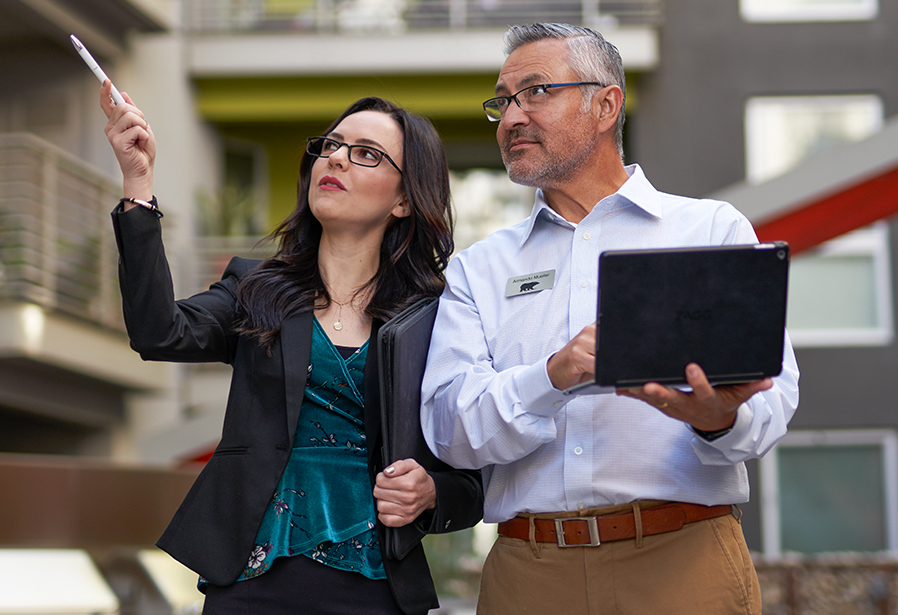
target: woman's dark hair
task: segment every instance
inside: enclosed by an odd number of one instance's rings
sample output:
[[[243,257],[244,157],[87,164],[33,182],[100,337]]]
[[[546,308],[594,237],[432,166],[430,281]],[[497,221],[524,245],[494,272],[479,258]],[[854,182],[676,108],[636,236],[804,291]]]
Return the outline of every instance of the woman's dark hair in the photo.
[[[410,216],[394,219],[386,230],[381,246],[379,269],[365,287],[371,296],[365,312],[372,318],[386,321],[420,298],[439,295],[445,283],[443,273],[454,247],[452,236],[453,224],[450,202],[448,167],[441,139],[429,120],[408,112],[391,102],[375,97],[366,97],[354,103],[334,121],[324,134],[329,134],[348,116],[363,111],[375,111],[387,114],[399,124],[403,134],[402,189],[409,205]],[[283,320],[289,316],[328,306],[331,300],[319,271],[318,252],[322,227],[311,211],[308,198],[314,157],[304,152],[300,164],[297,207],[268,237],[279,244],[278,253],[241,279],[236,292],[240,317],[237,331],[257,339],[263,345],[270,346],[278,336]]]

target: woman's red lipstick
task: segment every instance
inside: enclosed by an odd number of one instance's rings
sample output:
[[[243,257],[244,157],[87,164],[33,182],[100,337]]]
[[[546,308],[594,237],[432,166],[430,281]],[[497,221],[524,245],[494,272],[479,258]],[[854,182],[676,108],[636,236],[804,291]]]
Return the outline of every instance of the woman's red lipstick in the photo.
[[[339,180],[334,177],[330,176],[323,176],[319,181],[318,186],[325,189],[337,189],[346,191],[343,185]]]

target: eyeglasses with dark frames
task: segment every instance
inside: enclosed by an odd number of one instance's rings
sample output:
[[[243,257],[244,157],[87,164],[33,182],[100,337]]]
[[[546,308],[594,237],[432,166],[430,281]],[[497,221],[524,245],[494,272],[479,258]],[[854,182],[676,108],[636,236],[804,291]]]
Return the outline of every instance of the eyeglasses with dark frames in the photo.
[[[489,120],[493,122],[500,122],[512,100],[525,112],[533,111],[545,106],[548,101],[548,91],[553,88],[576,86],[593,85],[606,88],[606,85],[598,82],[568,82],[564,83],[541,84],[526,87],[512,95],[492,98],[483,103],[483,108]]]
[[[320,158],[327,158],[334,154],[343,146],[347,147],[349,161],[354,164],[365,167],[377,167],[385,158],[401,175],[402,171],[388,154],[372,146],[357,144],[353,145],[335,140],[328,137],[318,136],[320,137],[309,137],[307,141],[306,152],[313,156]]]

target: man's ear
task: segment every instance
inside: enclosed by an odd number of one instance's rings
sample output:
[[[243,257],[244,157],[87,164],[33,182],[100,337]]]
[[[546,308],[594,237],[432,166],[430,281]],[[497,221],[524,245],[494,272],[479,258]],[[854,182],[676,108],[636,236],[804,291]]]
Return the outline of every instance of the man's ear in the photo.
[[[615,85],[604,87],[596,96],[593,103],[593,112],[602,132],[615,126],[623,103],[623,94],[621,88]]]

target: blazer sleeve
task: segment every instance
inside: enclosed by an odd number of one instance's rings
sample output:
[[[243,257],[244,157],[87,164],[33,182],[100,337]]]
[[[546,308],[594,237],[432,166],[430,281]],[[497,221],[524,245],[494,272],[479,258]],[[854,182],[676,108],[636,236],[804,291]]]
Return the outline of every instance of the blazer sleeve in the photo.
[[[484,497],[480,470],[456,470],[446,466],[446,470],[429,472],[435,484],[437,504],[433,510],[423,514],[416,521],[426,533],[433,534],[451,532],[471,527],[480,522],[483,516],[483,501]]]
[[[221,280],[205,291],[183,300],[175,301],[171,274],[163,246],[160,220],[154,213],[139,207],[126,212],[120,204],[111,212],[119,256],[119,277],[125,323],[132,347],[145,360],[184,362],[232,362],[236,352],[237,336],[233,330],[236,312],[236,288],[240,277],[256,265],[257,261],[235,258],[229,264]]]

